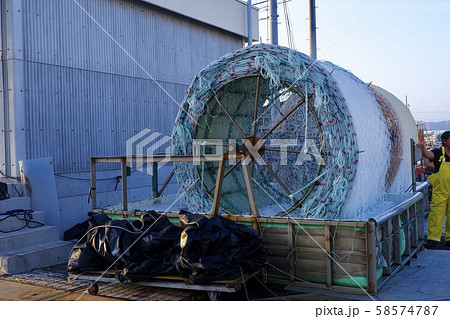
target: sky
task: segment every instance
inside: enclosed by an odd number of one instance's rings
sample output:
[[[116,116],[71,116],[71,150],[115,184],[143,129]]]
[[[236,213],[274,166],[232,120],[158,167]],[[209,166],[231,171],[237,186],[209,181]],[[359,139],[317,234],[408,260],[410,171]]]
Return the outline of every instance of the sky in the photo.
[[[441,121],[450,120],[450,100],[447,96],[450,92],[450,0],[316,0],[317,46],[317,59],[332,62],[350,71],[364,82],[377,85],[392,93],[403,102],[408,103],[411,112],[416,121]],[[297,50],[309,55],[309,0],[291,0],[287,4]],[[280,45],[288,46],[285,18],[283,6],[279,0],[278,8],[279,22],[278,28]],[[267,43],[267,20],[260,20],[260,38]],[[260,9],[260,19],[267,17],[267,10]]]

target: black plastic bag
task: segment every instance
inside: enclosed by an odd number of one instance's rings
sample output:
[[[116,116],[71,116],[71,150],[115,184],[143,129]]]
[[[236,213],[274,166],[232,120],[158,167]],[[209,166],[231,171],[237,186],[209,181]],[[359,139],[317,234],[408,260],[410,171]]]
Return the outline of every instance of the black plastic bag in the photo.
[[[121,281],[136,281],[148,279],[157,275],[173,273],[176,269],[175,260],[179,253],[179,241],[181,229],[170,222],[166,216],[152,211],[146,213],[139,219],[125,219],[113,220],[104,215],[93,215],[89,220],[89,230],[80,242],[85,244],[77,244],[71,255],[68,265],[68,272],[77,273],[84,271],[115,269],[119,271],[115,276]]]
[[[68,263],[67,268],[68,273],[74,274],[78,274],[82,272],[87,271],[106,270],[109,265],[106,260],[99,256],[89,243],[85,241],[75,245],[72,250]]]
[[[194,284],[206,284],[216,280],[226,280],[239,278],[242,274],[259,270],[266,262],[266,256],[260,238],[251,227],[238,224],[219,216],[208,219],[204,216],[181,211],[179,216],[183,229],[172,224],[165,215],[150,211],[143,215],[140,220],[136,219],[127,219],[113,220],[104,215],[93,215],[89,220],[89,228],[78,244],[73,249],[68,265],[68,273],[79,273],[85,271],[113,269],[117,269],[116,278],[122,282],[134,282],[146,280],[158,275],[178,274],[189,279]]]
[[[131,259],[127,262],[117,278],[121,281],[129,280],[133,282],[147,280],[158,275],[162,275],[177,274],[175,264],[180,252],[179,241],[180,241],[181,229],[170,222],[166,216],[151,212],[143,217],[146,223],[152,223],[151,227],[145,233],[138,243],[137,248],[143,259]]]
[[[79,240],[86,241],[86,234],[90,228],[100,225],[104,225],[108,221],[112,219],[105,214],[95,214],[89,213],[91,217],[81,223],[79,223],[64,232],[64,241],[75,240]]]
[[[180,257],[177,262],[177,268],[181,276],[189,279],[194,284],[206,284],[212,281],[237,279],[246,273],[260,270],[267,261],[264,248],[260,238],[257,234],[251,227],[239,224],[219,216],[208,218],[204,216],[181,211],[179,216],[181,223],[185,227],[181,235],[180,245],[181,249]]]

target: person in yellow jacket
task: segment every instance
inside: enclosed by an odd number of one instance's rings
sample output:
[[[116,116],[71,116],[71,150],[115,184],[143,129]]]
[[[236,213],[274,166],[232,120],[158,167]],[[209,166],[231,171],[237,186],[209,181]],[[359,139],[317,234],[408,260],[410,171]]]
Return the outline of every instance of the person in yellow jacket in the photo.
[[[442,231],[445,223],[445,236],[446,245],[450,247],[450,131],[445,131],[441,136],[442,144],[442,148],[439,148],[428,150],[423,143],[418,143],[416,146],[422,150],[422,155],[434,163],[435,173],[429,176],[428,179],[432,187],[432,198],[428,220],[428,229],[427,240],[424,246],[429,249],[434,249],[438,248],[438,244],[441,240]],[[445,221],[446,216],[447,218],[446,223]]]

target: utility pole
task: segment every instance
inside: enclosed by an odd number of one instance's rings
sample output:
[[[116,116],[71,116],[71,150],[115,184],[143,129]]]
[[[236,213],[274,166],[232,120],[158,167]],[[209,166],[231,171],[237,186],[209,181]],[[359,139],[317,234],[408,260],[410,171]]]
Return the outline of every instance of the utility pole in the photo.
[[[315,4],[315,0],[309,0],[309,10],[310,30],[310,55],[313,60],[317,60],[317,54],[316,33],[316,19]]]
[[[269,2],[269,21],[270,25],[269,30],[269,35],[270,43],[276,45],[278,45],[278,23],[277,4],[277,0],[268,0]]]
[[[252,28],[252,2],[251,0],[247,0],[247,15],[248,33],[248,46],[252,46],[252,40],[253,34],[252,36],[253,31]]]

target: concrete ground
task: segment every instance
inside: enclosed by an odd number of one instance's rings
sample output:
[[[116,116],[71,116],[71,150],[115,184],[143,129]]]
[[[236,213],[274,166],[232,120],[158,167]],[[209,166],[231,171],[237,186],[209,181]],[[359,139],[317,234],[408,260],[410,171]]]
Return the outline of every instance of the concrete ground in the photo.
[[[350,294],[328,290],[288,286],[284,295],[281,288],[275,292],[282,298],[270,298],[274,300],[363,300],[368,301],[372,300],[389,301],[434,301],[445,300],[450,301],[450,250],[432,250],[424,249],[417,254],[417,258],[411,258],[410,265],[406,265],[383,286],[378,294],[369,296],[363,294]],[[85,301],[117,301],[121,298],[114,298],[103,295],[101,291],[95,296],[87,293],[83,294],[84,289],[80,288],[71,291],[67,289],[64,290],[27,284],[17,280],[13,280],[0,277],[0,300],[21,301],[59,300],[64,301],[78,300]],[[237,296],[230,296],[232,300],[246,300],[245,295],[241,292],[242,299]]]
[[[304,293],[313,293],[325,297],[338,298],[341,300],[378,301],[450,301],[450,250],[430,250],[424,249],[417,254],[417,258],[412,258],[410,264],[405,266],[397,273],[382,287],[378,293],[370,296],[361,291],[361,294],[351,294],[322,289],[314,289],[292,286],[287,287],[291,292]]]
[[[3,301],[73,301],[77,300],[84,301],[116,301],[119,299],[100,296],[95,296],[88,294],[83,294],[82,291],[72,292],[52,288],[26,284],[16,281],[0,280],[0,300]]]

